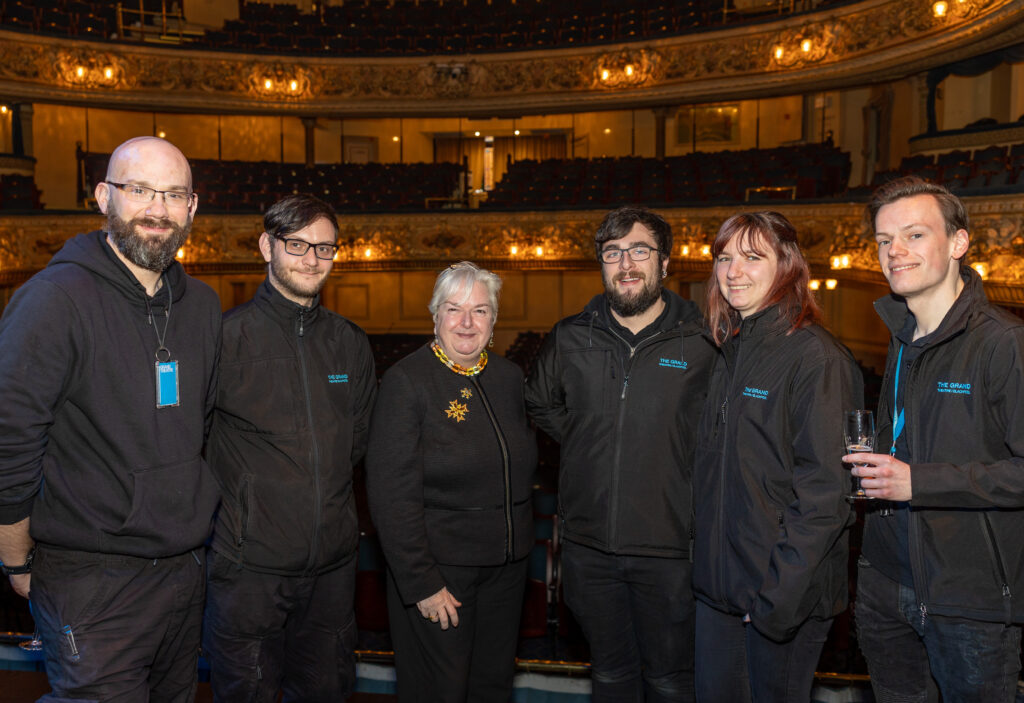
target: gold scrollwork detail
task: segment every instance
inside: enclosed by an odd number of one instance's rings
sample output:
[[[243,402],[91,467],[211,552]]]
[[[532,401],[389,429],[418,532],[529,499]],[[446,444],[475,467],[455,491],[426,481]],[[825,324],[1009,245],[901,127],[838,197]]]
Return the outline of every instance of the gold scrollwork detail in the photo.
[[[315,86],[309,71],[300,65],[276,62],[256,64],[249,67],[245,83],[247,91],[250,95],[265,98],[292,100],[305,100],[315,97]]]
[[[595,58],[592,69],[592,86],[596,88],[615,89],[639,87],[649,82],[655,77],[661,56],[656,52],[643,49],[626,48],[613,53],[603,54]]]
[[[127,89],[132,87],[131,72],[126,70],[124,59],[117,55],[74,48],[58,50],[54,67],[56,83],[66,86],[95,89]]]

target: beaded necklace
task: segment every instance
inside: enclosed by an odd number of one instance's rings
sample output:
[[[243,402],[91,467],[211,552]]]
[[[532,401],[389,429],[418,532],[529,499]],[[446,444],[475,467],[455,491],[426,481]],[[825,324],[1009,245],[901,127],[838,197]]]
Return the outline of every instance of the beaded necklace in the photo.
[[[479,362],[472,367],[467,368],[456,363],[449,359],[438,343],[435,341],[431,344],[431,348],[438,360],[456,373],[465,376],[475,376],[482,372],[486,366],[488,361],[488,356],[486,350],[481,350]]]

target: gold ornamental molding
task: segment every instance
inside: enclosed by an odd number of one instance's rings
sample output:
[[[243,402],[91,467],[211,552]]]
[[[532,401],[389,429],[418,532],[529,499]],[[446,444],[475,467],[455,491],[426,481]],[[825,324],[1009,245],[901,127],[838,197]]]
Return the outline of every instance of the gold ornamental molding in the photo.
[[[456,260],[474,260],[496,270],[574,270],[595,268],[592,236],[605,211],[519,212],[474,211],[465,213],[341,215],[336,274],[359,271],[436,270]],[[801,246],[816,278],[853,282],[885,284],[877,265],[874,242],[865,234],[862,203],[778,204],[773,206],[793,221],[799,234]],[[1012,195],[965,199],[972,222],[969,260],[984,277],[990,297],[1001,304],[1024,307],[1024,199]],[[101,215],[83,213],[68,215],[0,215],[0,288],[15,286],[43,267],[70,236],[103,226]],[[180,259],[191,272],[206,275],[252,274],[264,270],[256,244],[263,225],[260,215],[205,215],[200,211]],[[739,211],[764,207],[740,206],[659,210],[672,225],[675,239],[669,273],[678,280],[692,282],[706,279],[711,268],[710,243],[722,221]]]
[[[5,99],[181,111],[358,116],[494,116],[653,106],[798,93],[892,80],[1024,41],[1024,0],[949,0],[945,14],[937,17],[931,0],[867,0],[772,22],[629,44],[510,53],[376,59],[251,55],[49,38],[0,30],[0,93]]]

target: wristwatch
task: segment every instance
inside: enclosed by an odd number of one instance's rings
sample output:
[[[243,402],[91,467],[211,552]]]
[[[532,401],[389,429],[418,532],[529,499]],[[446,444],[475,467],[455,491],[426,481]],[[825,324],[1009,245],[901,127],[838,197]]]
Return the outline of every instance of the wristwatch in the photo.
[[[0,562],[0,571],[6,576],[25,574],[30,573],[35,553],[35,548],[33,547],[26,556],[25,563],[19,566],[9,566]]]

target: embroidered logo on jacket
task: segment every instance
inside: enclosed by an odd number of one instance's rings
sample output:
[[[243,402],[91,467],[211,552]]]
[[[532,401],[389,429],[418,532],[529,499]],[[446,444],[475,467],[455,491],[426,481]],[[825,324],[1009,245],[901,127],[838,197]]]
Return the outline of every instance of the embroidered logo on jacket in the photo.
[[[674,359],[660,358],[658,365],[664,367],[685,370],[688,368],[688,362],[682,360]]]
[[[761,400],[767,400],[770,391],[751,387],[745,387],[742,393],[743,396],[754,398]]]
[[[328,382],[332,384],[337,383],[349,383],[349,378],[348,374],[328,374]]]
[[[972,385],[971,383],[965,383],[949,381],[937,381],[937,392],[942,393],[947,393],[971,395],[972,393],[971,389]]]

